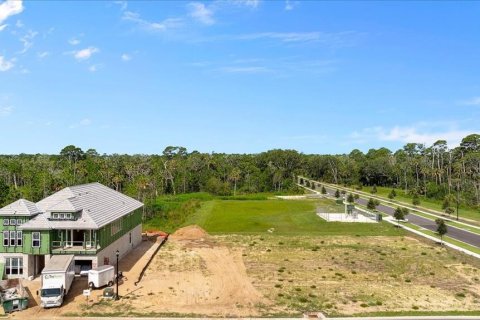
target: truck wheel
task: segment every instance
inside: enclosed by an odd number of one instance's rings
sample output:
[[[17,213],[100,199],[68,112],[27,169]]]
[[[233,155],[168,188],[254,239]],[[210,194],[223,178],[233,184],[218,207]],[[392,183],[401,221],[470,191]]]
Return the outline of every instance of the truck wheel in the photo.
[[[113,281],[109,281],[107,285],[109,287],[113,286]]]
[[[94,287],[94,283],[92,282],[89,283],[89,288],[93,289]]]

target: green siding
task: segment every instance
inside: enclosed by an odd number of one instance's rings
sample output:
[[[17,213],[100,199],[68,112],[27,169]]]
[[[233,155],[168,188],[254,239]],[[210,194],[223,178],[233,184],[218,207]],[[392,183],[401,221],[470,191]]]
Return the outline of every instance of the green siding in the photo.
[[[18,230],[17,226],[4,226],[4,220],[7,219],[9,220],[14,218],[5,216],[0,218],[0,253],[14,253],[37,254],[50,254],[49,242],[50,244],[50,236],[48,230],[39,231],[41,239],[41,247],[37,248],[32,248],[32,231],[23,230],[23,242],[22,246],[3,246],[3,231],[11,231]],[[31,217],[15,217],[16,220],[22,220],[22,223],[26,223]]]
[[[16,226],[3,226],[3,220],[9,217],[0,217],[0,253],[20,253],[38,255],[50,254],[52,250],[51,245],[51,241],[60,241],[58,230],[40,230],[41,242],[41,246],[37,248],[32,247],[32,233],[36,230],[23,230],[23,246],[3,246],[3,231],[17,230]],[[142,210],[139,209],[107,225],[96,231],[97,237],[97,241],[100,246],[99,252],[137,226],[142,223]],[[118,232],[112,235],[112,228],[115,228],[116,223],[121,226]],[[28,221],[29,217],[22,217],[23,222]]]
[[[25,230],[24,233],[24,238],[23,253],[28,254],[42,255],[46,254],[50,254],[50,231],[46,230],[42,230],[38,232],[40,232],[41,241],[40,245],[41,244],[40,248],[32,247],[32,232],[36,232],[35,231]]]
[[[142,211],[143,210],[139,209],[119,219],[120,221],[121,227],[120,231],[112,235],[112,228],[117,222],[117,220],[103,227],[97,231],[97,238],[99,242],[100,246],[100,251],[129,232],[137,226],[142,223]]]
[[[13,253],[36,254],[50,254],[50,232],[47,230],[40,230],[41,247],[37,248],[32,247],[32,232],[36,231],[23,230],[23,246],[3,246],[3,231],[11,231],[18,230],[17,227],[19,226],[4,226],[3,224],[5,219],[10,220],[11,217],[0,217],[0,253]],[[16,217],[17,220],[21,219],[23,223],[27,222],[31,217]]]

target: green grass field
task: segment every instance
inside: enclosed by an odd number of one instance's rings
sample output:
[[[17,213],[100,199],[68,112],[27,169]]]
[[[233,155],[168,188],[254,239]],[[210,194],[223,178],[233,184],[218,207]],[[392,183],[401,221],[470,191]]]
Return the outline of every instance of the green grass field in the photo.
[[[372,224],[354,223],[327,222],[316,215],[316,208],[321,207],[323,212],[343,212],[343,205],[336,205],[332,200],[264,200],[260,201],[254,200],[214,200],[203,202],[200,209],[193,214],[183,225],[197,224],[212,234],[256,234],[267,233],[270,228],[274,234],[287,235],[358,235],[362,236],[379,235],[395,236],[405,234],[391,225],[386,223]]]

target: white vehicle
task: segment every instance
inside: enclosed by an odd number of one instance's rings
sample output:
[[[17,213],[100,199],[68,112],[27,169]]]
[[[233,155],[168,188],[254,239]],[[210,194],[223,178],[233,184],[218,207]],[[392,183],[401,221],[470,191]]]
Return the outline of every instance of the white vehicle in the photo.
[[[109,265],[104,265],[88,271],[88,283],[89,287],[93,289],[101,287],[106,285],[108,286],[112,286],[114,282],[115,278],[115,271],[113,266]]]
[[[41,276],[41,284],[40,295],[41,305],[43,308],[56,307],[61,306],[70,289],[75,276],[74,265],[74,255],[54,255],[48,262],[48,263],[42,271]]]

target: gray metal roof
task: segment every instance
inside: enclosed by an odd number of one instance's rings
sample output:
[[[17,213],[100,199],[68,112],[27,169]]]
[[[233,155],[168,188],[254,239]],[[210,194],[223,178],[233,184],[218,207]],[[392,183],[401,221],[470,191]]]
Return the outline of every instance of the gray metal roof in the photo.
[[[53,255],[46,265],[44,269],[43,268],[42,273],[51,272],[66,271],[69,265],[74,258],[74,255]]]
[[[99,183],[91,183],[89,184],[80,185],[65,188],[54,194],[38,202],[36,206],[44,212],[79,212],[80,216],[76,221],[70,221],[48,220],[45,213],[40,214],[18,228],[23,229],[98,229],[142,207],[143,203],[114,190]]]
[[[20,199],[0,209],[0,216],[13,216],[11,215],[19,216],[30,216],[35,215],[41,212],[41,210],[37,207],[35,203],[29,201],[24,199]]]

